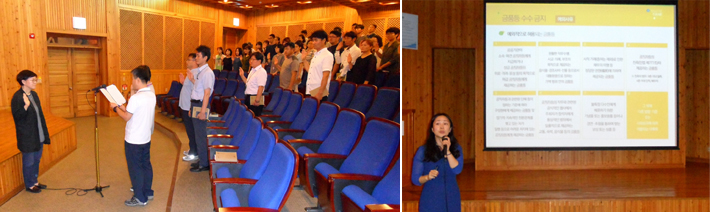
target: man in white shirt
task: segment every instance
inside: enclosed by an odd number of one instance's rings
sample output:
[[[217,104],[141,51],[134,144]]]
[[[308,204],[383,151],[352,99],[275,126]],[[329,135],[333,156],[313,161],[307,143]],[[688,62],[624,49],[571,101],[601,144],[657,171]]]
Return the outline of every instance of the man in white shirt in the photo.
[[[356,32],[348,32],[344,35],[343,42],[339,43],[335,53],[335,64],[342,64],[342,62],[347,61],[347,57],[352,57],[353,65],[357,58],[361,56],[361,51],[358,46],[356,46],[355,42],[357,38]],[[338,75],[336,79],[344,81],[346,78],[347,73],[351,68],[351,66],[345,65],[339,65],[340,69]],[[343,52],[340,50],[344,48]]]
[[[182,86],[179,98],[179,106],[181,110],[181,114],[186,131],[189,141],[189,150],[183,152],[184,157],[183,158],[184,161],[194,161],[198,159],[197,153],[197,149],[195,141],[195,133],[193,125],[192,120],[189,113],[191,105],[191,94],[194,86],[193,82],[195,79],[196,75],[199,71],[197,68],[196,57],[196,53],[189,53],[186,63],[187,67],[187,72],[184,76],[181,72],[179,78],[183,86]]]
[[[132,70],[133,79],[132,84],[133,89],[137,90],[136,94],[131,97],[127,107],[111,103],[112,109],[122,118],[127,122],[125,129],[124,146],[126,159],[132,186],[134,193],[132,198],[124,202],[127,206],[142,206],[146,205],[148,200],[153,198],[154,192],[152,188],[153,174],[152,165],[150,161],[150,144],[155,113],[156,97],[147,85],[151,77],[150,67],[143,65]]]
[[[333,66],[334,60],[333,56],[325,47],[325,43],[329,35],[323,30],[314,31],[310,37],[311,41],[314,45],[315,50],[317,51],[311,61],[308,71],[308,76],[306,86],[306,95],[312,96],[321,102],[324,101],[328,101],[328,97],[327,93],[329,88],[330,80],[330,76]]]
[[[244,70],[240,68],[239,74],[241,78],[245,83],[246,87],[245,92],[245,101],[247,108],[254,112],[254,116],[260,116],[264,107],[264,103],[262,99],[268,75],[265,69],[260,65],[265,61],[264,55],[258,52],[256,52],[251,55],[249,62],[251,67],[253,67],[248,74],[248,78],[244,76]],[[254,104],[251,104],[251,97],[255,97]]]
[[[190,114],[192,115],[195,109],[199,107],[199,113],[192,121],[195,133],[195,140],[199,161],[199,163],[193,164],[190,171],[194,172],[209,171],[209,163],[207,139],[207,118],[209,115],[207,109],[210,104],[211,96],[213,92],[215,79],[214,73],[207,63],[210,58],[211,53],[209,47],[202,45],[196,49],[196,62],[198,66],[198,73],[193,84],[193,89],[190,96],[191,100]]]

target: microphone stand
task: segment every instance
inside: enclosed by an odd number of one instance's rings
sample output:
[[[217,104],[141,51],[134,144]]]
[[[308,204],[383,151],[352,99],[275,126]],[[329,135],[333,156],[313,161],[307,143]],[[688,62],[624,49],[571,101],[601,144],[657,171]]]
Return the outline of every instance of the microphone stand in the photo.
[[[91,189],[85,189],[85,191],[95,190],[96,192],[100,194],[103,199],[104,196],[102,190],[105,188],[111,187],[109,185],[105,186],[101,186],[100,183],[100,177],[99,156],[99,144],[98,123],[97,114],[98,114],[97,110],[98,106],[97,101],[97,93],[98,93],[100,89],[96,89],[94,92],[94,101],[95,105],[94,109],[95,127],[95,149],[96,171],[96,182],[97,182],[95,187]]]

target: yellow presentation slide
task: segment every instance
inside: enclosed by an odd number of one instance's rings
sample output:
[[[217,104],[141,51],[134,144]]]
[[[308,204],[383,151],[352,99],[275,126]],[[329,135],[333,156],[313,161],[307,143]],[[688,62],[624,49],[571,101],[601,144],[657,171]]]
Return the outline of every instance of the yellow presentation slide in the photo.
[[[486,3],[485,49],[486,149],[532,148],[677,148],[677,130],[676,10],[674,5],[581,4],[519,3]]]

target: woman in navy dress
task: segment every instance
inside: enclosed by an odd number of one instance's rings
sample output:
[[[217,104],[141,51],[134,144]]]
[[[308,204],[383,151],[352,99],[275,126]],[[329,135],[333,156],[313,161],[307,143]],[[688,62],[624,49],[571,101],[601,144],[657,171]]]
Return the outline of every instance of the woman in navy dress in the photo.
[[[441,113],[433,116],[429,126],[431,130],[428,134],[425,145],[419,147],[414,157],[412,168],[412,184],[419,186],[423,185],[419,203],[419,211],[441,211],[456,212],[461,211],[461,200],[460,193],[456,179],[456,175],[461,173],[463,166],[463,153],[461,147],[454,136],[453,128],[453,124],[450,117],[447,114]]]

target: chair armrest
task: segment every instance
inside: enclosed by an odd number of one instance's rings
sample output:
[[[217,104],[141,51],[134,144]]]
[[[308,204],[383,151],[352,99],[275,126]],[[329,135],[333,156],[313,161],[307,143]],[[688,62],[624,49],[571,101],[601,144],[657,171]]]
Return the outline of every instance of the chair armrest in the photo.
[[[267,125],[274,124],[290,124],[293,122],[285,121],[279,121],[273,120],[275,121],[267,121],[266,123]]]
[[[266,117],[273,118],[277,118],[281,117],[280,115],[268,114],[266,115],[261,115],[258,117]]]
[[[207,127],[207,129],[215,129],[228,130],[228,128],[226,127]]]
[[[227,208],[219,208],[218,212],[238,212],[236,211],[243,212],[278,212],[278,210],[266,208],[246,207],[231,207]]]
[[[216,174],[215,172],[219,169],[226,166],[229,169],[232,176],[239,176],[241,169],[246,162],[246,161],[231,162],[219,161],[210,160],[210,178],[211,180],[216,179]]]
[[[220,179],[216,179],[213,181],[213,185],[220,184],[250,184],[252,185],[256,184],[257,180],[244,178],[224,178]]]
[[[224,152],[237,152],[239,148],[238,146],[224,145],[209,145],[208,148],[209,159],[212,160],[213,160],[217,151]]]
[[[400,205],[386,204],[369,204],[371,205],[366,205],[365,212],[388,212],[392,211],[392,212],[396,211],[400,211]]]
[[[257,181],[257,180],[242,178],[223,178],[221,179],[215,179],[212,181],[212,185],[213,205],[216,211],[221,205],[221,192],[226,189],[230,188],[235,190],[238,198],[240,202],[247,203],[249,194],[251,190]]]
[[[317,151],[323,142],[323,141],[314,140],[306,139],[292,139],[287,142],[290,143],[293,148],[297,150],[299,148],[304,146],[310,149],[314,152],[318,152]]]
[[[279,138],[283,138],[287,135],[291,135],[297,138],[300,138],[305,132],[304,130],[290,129],[277,129],[274,131],[276,131]]]
[[[225,123],[225,121],[223,120],[207,120],[208,123]],[[221,117],[221,116],[222,115],[218,116]]]
[[[233,135],[221,134],[211,134],[206,136],[209,138],[233,138]]]
[[[337,173],[335,174],[331,174],[327,176],[328,190],[329,188],[328,194],[333,196],[329,197],[332,205],[334,203],[335,210],[342,210],[342,208],[336,208],[338,207],[342,207],[342,197],[341,199],[342,190],[347,186],[351,185],[355,185],[359,187],[364,191],[369,192],[373,191],[375,186],[380,182],[383,177],[377,176],[358,174]]]

